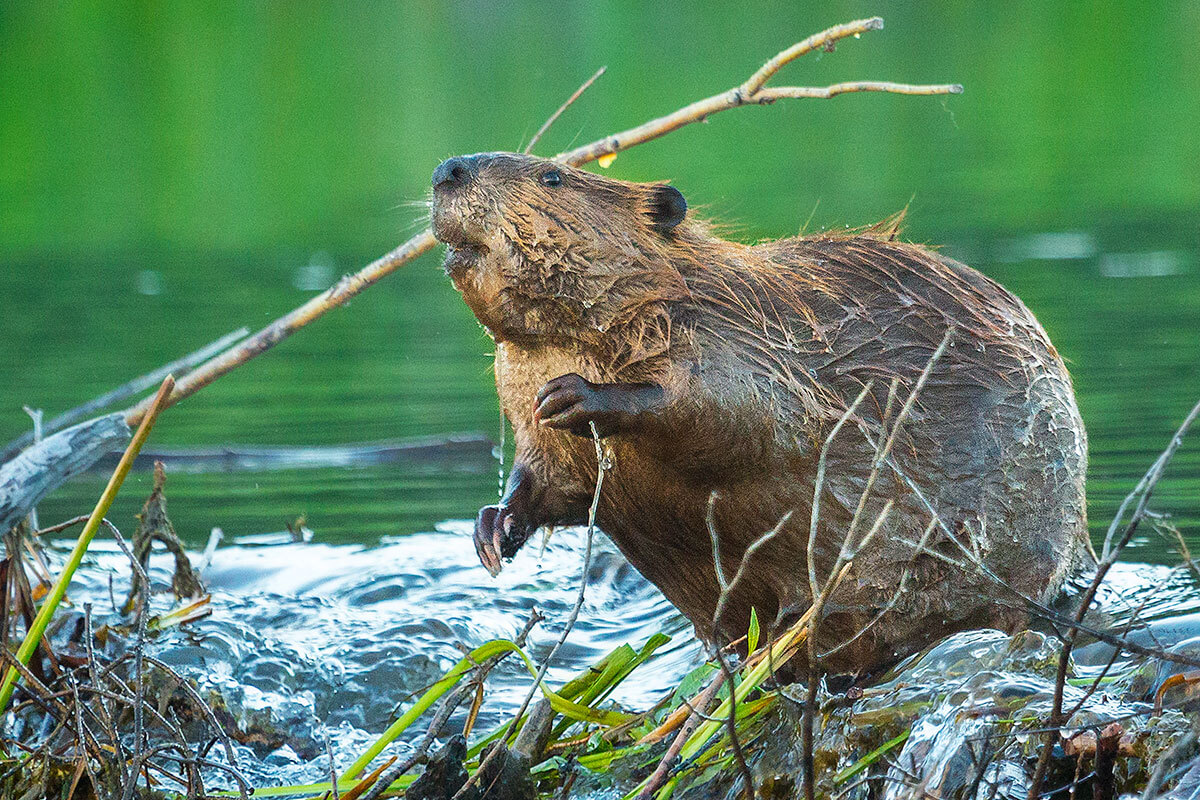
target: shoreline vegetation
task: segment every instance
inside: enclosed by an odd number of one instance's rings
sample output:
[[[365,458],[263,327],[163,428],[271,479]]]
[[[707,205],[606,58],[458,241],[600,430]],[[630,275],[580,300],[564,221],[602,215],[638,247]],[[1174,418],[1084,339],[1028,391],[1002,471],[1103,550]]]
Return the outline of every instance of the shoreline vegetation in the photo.
[[[162,465],[130,543],[105,515],[160,412],[268,349],[435,245],[427,230],[253,335],[242,330],[51,422],[44,434],[14,441],[0,460],[0,529],[5,530],[6,557],[0,564],[5,668],[0,707],[7,720],[0,742],[0,795],[15,797],[319,797],[526,798],[598,791],[626,798],[727,795],[756,797],[901,796],[904,791],[942,796],[1072,796],[1083,787],[1099,798],[1200,784],[1196,729],[1188,716],[1200,677],[1200,646],[1166,646],[1139,636],[1138,608],[1122,630],[1109,630],[1091,614],[1106,575],[1139,530],[1149,524],[1175,539],[1186,571],[1198,571],[1182,536],[1149,507],[1154,489],[1200,411],[1196,404],[1166,448],[1122,504],[1105,537],[1099,567],[1068,613],[1015,596],[1049,632],[955,634],[868,684],[842,686],[813,669],[805,685],[784,685],[773,676],[803,648],[809,665],[822,663],[814,644],[825,601],[888,513],[852,521],[836,565],[813,586],[814,604],[784,631],[764,631],[755,618],[742,641],[708,651],[708,660],[650,709],[624,710],[609,699],[616,688],[651,663],[667,636],[621,645],[570,681],[553,688],[543,678],[584,604],[598,500],[606,472],[618,469],[593,427],[597,461],[596,482],[576,601],[558,640],[539,664],[526,651],[526,636],[543,618],[535,609],[518,636],[477,646],[405,706],[389,727],[353,763],[339,770],[328,751],[329,782],[301,786],[251,787],[239,770],[235,744],[289,743],[289,733],[233,714],[225,700],[146,651],[156,635],[205,616],[210,601],[167,517]],[[961,86],[855,82],[819,87],[767,87],[778,70],[806,53],[832,50],[837,41],[883,27],[874,17],[836,26],[782,51],[742,84],[654,120],[556,156],[565,164],[610,163],[617,153],[732,107],[866,91],[927,95],[958,93]],[[130,596],[109,624],[94,628],[91,607],[60,609],[72,574],[102,527],[130,561]],[[41,529],[27,518],[46,493],[125,443],[129,443],[93,513]],[[519,710],[492,731],[475,730],[491,670],[513,656],[533,679]],[[175,556],[174,610],[150,616],[149,554],[156,540]],[[84,531],[55,578],[39,538],[81,523]],[[888,453],[923,383],[919,381],[876,447],[873,473],[896,468]],[[159,393],[118,413],[78,422],[138,394],[161,379]],[[1083,637],[1111,650],[1094,668],[1079,660]],[[533,141],[597,79],[598,72],[549,118]],[[987,570],[978,555],[964,549],[958,564],[965,570]],[[426,442],[428,456],[479,441]],[[745,576],[715,570],[725,594]],[[830,433],[821,454],[852,416],[861,394]],[[383,755],[401,738],[412,744],[404,755]],[[450,719],[465,708],[462,727],[447,731]],[[752,549],[775,534],[767,530]]]

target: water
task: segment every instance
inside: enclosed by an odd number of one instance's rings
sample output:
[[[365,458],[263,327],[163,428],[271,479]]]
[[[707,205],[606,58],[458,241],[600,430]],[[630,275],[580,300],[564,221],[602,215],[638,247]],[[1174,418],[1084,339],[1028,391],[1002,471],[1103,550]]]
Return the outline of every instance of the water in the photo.
[[[560,530],[541,548],[532,542],[496,580],[481,579],[473,553],[445,546],[446,536],[468,537],[468,523],[443,524],[434,532],[386,538],[376,546],[294,542],[289,534],[247,537],[216,549],[201,574],[212,596],[210,616],[152,637],[149,651],[207,691],[217,691],[245,729],[258,720],[286,733],[289,741],[275,747],[234,746],[242,773],[255,787],[327,781],[326,741],[340,768],[354,761],[408,704],[462,657],[463,651],[494,639],[515,637],[535,606],[547,617],[529,635],[530,654],[540,662],[558,637],[576,599],[583,532]],[[994,630],[955,634],[869,689],[851,717],[827,725],[818,749],[833,754],[821,761],[844,769],[880,743],[911,727],[913,734],[899,756],[913,765],[911,772],[942,780],[948,756],[975,742],[1002,717],[1014,715],[1013,698],[1024,698],[1022,716],[1048,711],[1058,650],[1056,640],[1032,631],[1010,637]],[[649,710],[705,659],[685,620],[601,537],[594,554],[580,618],[546,675],[551,685],[560,686],[624,642],[638,648],[656,632],[673,639],[619,687],[611,699],[626,710]],[[1158,566],[1118,564],[1097,601],[1113,626],[1158,622],[1158,636],[1169,644],[1194,636],[1200,623],[1200,596],[1187,572]],[[1133,655],[1111,666],[1103,644],[1079,649],[1075,676],[1122,675],[1085,709],[1086,719],[1133,716],[1126,728],[1136,729],[1147,715],[1147,699],[1168,675],[1185,668],[1164,661],[1156,667]],[[114,544],[100,540],[92,549],[69,593],[76,606],[92,602],[98,623],[117,619],[110,597],[121,603],[128,589],[129,562]],[[527,693],[531,677],[514,657],[492,672],[476,731],[487,731],[505,722]],[[794,725],[760,748],[768,760],[797,747]],[[172,560],[164,553],[152,559],[150,574],[159,591],[169,591]],[[418,722],[383,754],[406,756],[426,732]],[[1172,711],[1157,727],[1168,735],[1187,728],[1187,719]],[[151,612],[168,611],[173,601],[159,593]],[[461,729],[467,712],[462,708],[450,719],[449,730]],[[50,555],[62,559],[72,542],[64,538]],[[1021,735],[1021,747],[1033,747],[1034,737]],[[987,714],[961,713],[970,706],[989,710]],[[1067,700],[1072,704],[1083,695],[1070,688]],[[1179,619],[1184,632],[1162,626]]]
[[[0,441],[27,429],[24,403],[55,414],[245,324],[256,329],[418,230],[430,172],[440,159],[456,153],[518,146],[601,63],[610,70],[553,128],[538,149],[547,155],[732,86],[768,56],[813,30],[875,11],[850,2],[808,8],[745,8],[734,26],[716,3],[676,9],[558,9],[552,37],[538,11],[461,1],[432,8],[324,9],[241,7],[220,18],[192,8],[112,15],[86,5],[7,4],[0,16],[0,93],[7,101],[0,132]],[[746,240],[876,220],[908,206],[910,239],[934,243],[1006,284],[1032,307],[1071,366],[1092,445],[1090,519],[1102,526],[1200,393],[1200,138],[1181,133],[1200,128],[1196,52],[1185,32],[1200,12],[1196,3],[1112,4],[1106,13],[1031,3],[943,14],[931,6],[897,9],[883,30],[790,65],[777,81],[815,83],[861,77],[964,83],[966,94],[945,99],[860,95],[734,110],[618,156],[609,173],[625,179],[672,179],[699,212],[728,223]],[[320,444],[498,429],[486,338],[440,272],[432,253],[166,415],[153,437],[159,445]],[[199,544],[215,524],[236,535],[275,530],[302,513],[324,541],[368,543],[470,515],[491,496],[493,466],[481,463],[441,472],[396,470],[176,477],[173,508],[182,535]],[[1155,501],[1196,540],[1200,447],[1183,450]],[[47,520],[88,508],[102,481],[97,477],[68,486],[42,507]],[[121,498],[116,517],[132,514],[145,480]],[[1151,540],[1144,558],[1167,561],[1172,554]]]
[[[529,653],[539,662],[557,640],[577,597],[582,531],[560,530],[541,548],[533,542],[495,581],[483,575],[472,550],[445,546],[448,537],[468,538],[468,523],[447,523],[434,532],[387,537],[375,546],[292,542],[290,535],[249,537],[218,548],[201,576],[212,595],[210,617],[169,630],[152,641],[151,652],[207,690],[218,691],[241,723],[264,717],[293,738],[280,747],[264,751],[238,744],[238,758],[246,778],[255,786],[327,781],[326,739],[342,768],[360,755],[412,699],[463,657],[463,652],[497,638],[515,638],[535,607],[547,618],[528,635]],[[652,669],[643,669],[619,686],[612,699],[628,709],[649,709],[703,658],[686,621],[602,538],[594,553],[581,615],[546,676],[552,685],[559,686],[624,642],[639,647],[655,633],[667,633],[673,640],[658,651]],[[119,605],[128,591],[129,562],[114,543],[101,541],[94,545],[69,594],[76,605],[93,602],[98,625],[113,615],[110,585]],[[515,657],[492,671],[477,728],[486,731],[506,721],[525,696],[532,678]],[[151,580],[169,592],[172,560],[165,554],[152,558]],[[406,754],[425,731],[419,722],[385,754]],[[155,597],[151,612],[166,611],[173,605],[168,595]],[[61,558],[73,542],[64,539],[53,555]],[[452,718],[451,725],[462,726],[466,708]]]
[[[449,154],[518,146],[601,63],[610,69],[538,147],[544,155],[631,125],[742,81],[767,56],[825,25],[876,12],[851,2],[783,9],[743,7],[733,25],[721,4],[559,7],[551,26],[537,9],[461,1],[432,7],[238,6],[225,15],[185,6],[115,14],[99,5],[6,4],[0,14],[0,292],[0,442],[27,430],[26,403],[53,415],[239,327],[260,327],[420,229],[430,171]],[[993,8],[896,7],[883,30],[788,67],[776,82],[817,84],[855,78],[964,83],[966,94],[948,99],[862,95],[735,110],[619,156],[608,172],[626,180],[672,179],[699,212],[731,224],[733,235],[747,240],[876,220],[908,206],[908,238],[932,243],[1003,282],[1032,307],[1071,367],[1090,438],[1089,515],[1097,535],[1200,394],[1200,144],[1200,94],[1191,78],[1200,67],[1190,34],[1200,23],[1197,3],[1114,3],[1101,10],[1027,2]],[[215,615],[171,636],[180,661],[220,681],[248,707],[285,706],[348,757],[385,724],[393,706],[459,657],[455,645],[515,634],[534,603],[552,615],[533,640],[544,651],[573,600],[579,561],[576,533],[554,538],[541,556],[531,547],[495,582],[477,565],[464,519],[495,497],[496,462],[485,455],[443,463],[242,473],[172,473],[167,487],[172,517],[183,539],[200,548],[216,526],[228,537],[208,571]],[[488,341],[429,255],[166,414],[151,446],[324,445],[499,429]],[[686,624],[611,552],[598,558],[582,620],[551,675],[560,680],[621,642],[639,643],[662,627],[677,635],[670,649],[624,701],[644,705],[697,657]],[[1200,553],[1200,445],[1183,447],[1153,500]],[[44,523],[89,510],[105,480],[97,473],[67,484],[38,508]],[[102,544],[78,591],[103,600],[120,559]],[[150,487],[148,474],[132,475],[110,517],[127,528]],[[265,545],[246,538],[277,531],[302,515],[315,534],[312,544]],[[1161,565],[1179,560],[1172,545],[1147,528],[1130,557]],[[524,675],[511,663],[485,713],[496,716],[517,697]],[[321,778],[318,763],[277,754],[275,778]],[[1181,609],[1192,603],[1186,586],[1168,594]]]

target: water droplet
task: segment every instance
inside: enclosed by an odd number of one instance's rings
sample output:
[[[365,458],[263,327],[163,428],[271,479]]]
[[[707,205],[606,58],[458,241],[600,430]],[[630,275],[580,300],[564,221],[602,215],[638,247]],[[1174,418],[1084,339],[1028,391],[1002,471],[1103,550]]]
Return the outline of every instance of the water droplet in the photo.
[[[162,274],[155,270],[143,270],[138,272],[135,278],[135,290],[140,294],[146,296],[156,296],[162,294],[164,290],[164,282]]]

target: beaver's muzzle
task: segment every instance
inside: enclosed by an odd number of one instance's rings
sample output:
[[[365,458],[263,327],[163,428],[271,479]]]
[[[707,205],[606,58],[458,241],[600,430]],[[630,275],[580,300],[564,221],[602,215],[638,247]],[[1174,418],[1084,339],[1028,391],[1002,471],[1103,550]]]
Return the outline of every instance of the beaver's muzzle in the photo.
[[[477,156],[456,156],[448,159],[439,164],[432,174],[432,184],[435,190],[441,192],[454,190],[467,185],[478,175],[479,165]]]

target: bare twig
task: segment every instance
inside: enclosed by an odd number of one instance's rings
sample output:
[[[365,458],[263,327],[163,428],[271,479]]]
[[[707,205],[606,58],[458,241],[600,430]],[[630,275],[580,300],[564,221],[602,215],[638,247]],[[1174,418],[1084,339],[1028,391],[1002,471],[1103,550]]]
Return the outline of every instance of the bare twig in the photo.
[[[41,428],[41,435],[50,435],[141,393],[158,384],[169,374],[180,375],[218,354],[249,334],[249,330],[243,327],[185,356],[126,383],[48,421]],[[27,433],[9,442],[0,453],[0,463],[7,461],[39,438],[35,433]]]
[[[1164,515],[1151,514],[1147,511],[1147,516],[1152,518],[1155,527],[1170,534],[1183,560],[1183,566],[1188,569],[1194,579],[1200,584],[1200,567],[1194,559],[1183,535],[1177,526],[1168,521]]]
[[[815,799],[814,730],[817,691],[819,684],[819,655],[817,651],[817,631],[821,621],[823,609],[831,594],[832,581],[818,594],[814,562],[816,536],[820,513],[820,499],[827,455],[832,442],[844,423],[852,417],[858,406],[872,388],[869,381],[831,430],[822,448],[814,490],[808,545],[809,575],[813,601],[806,644],[808,655],[808,674],[805,710],[802,721],[802,760],[806,799]],[[860,542],[855,543],[855,534],[862,519],[873,488],[883,467],[890,459],[890,455],[901,428],[933,370],[948,346],[954,333],[954,328],[948,328],[914,384],[903,406],[892,423],[886,438],[881,437],[875,447],[875,456],[835,562],[829,573],[831,579],[872,540],[891,511],[893,500],[887,500],[877,515],[872,527]],[[896,382],[892,382],[886,404],[887,416],[895,396]],[[865,425],[860,424],[860,428],[866,434]]]
[[[635,800],[648,800],[667,780],[682,747],[704,716],[703,712],[708,706],[726,678],[726,672],[721,671],[700,694],[691,701],[691,712],[679,729],[674,739],[658,765]]]
[[[820,654],[818,658],[823,659],[852,644],[871,630],[879,623],[886,614],[892,610],[907,590],[908,582],[912,575],[912,570],[916,560],[920,555],[928,553],[926,546],[929,538],[936,526],[936,522],[932,520],[926,527],[920,540],[913,548],[912,554],[902,573],[899,584],[890,599],[872,618],[869,622],[857,631],[849,638]]]
[[[787,511],[775,526],[755,540],[746,549],[733,579],[723,584],[714,611],[712,624],[714,633],[718,630],[720,621],[730,596],[743,579],[754,556],[764,546],[782,531],[793,515],[793,511]],[[719,556],[719,545],[717,541],[714,521],[712,515],[716,492],[710,495],[709,528],[713,542],[714,564]],[[723,571],[717,567],[719,585],[724,581]]]
[[[1096,674],[1091,683],[1072,708],[1064,713],[1064,719],[1070,719],[1084,707],[1088,701],[1101,686],[1118,659],[1125,650],[1123,646],[1113,646],[1113,651],[1108,661],[1100,672]],[[1174,576],[1182,567],[1176,567],[1169,570],[1166,574],[1157,584],[1152,591],[1146,592],[1140,603],[1133,609],[1128,621],[1124,623],[1123,641],[1127,639],[1134,631],[1142,612],[1152,599],[1159,596],[1161,590]],[[1147,632],[1157,646],[1161,649],[1162,645],[1148,628]]]
[[[1074,621],[1065,636],[1059,658],[1052,709],[1044,742],[1031,782],[1028,796],[1030,800],[1038,800],[1047,769],[1057,729],[1067,721],[1063,712],[1063,700],[1071,654],[1083,620],[1091,605],[1104,578],[1134,534],[1147,511],[1147,506],[1156,486],[1194,421],[1200,414],[1200,402],[1196,403],[1178,429],[1167,446],[1130,494],[1123,501],[1107,532],[1101,560],[1091,583],[1081,597]],[[1136,497],[1137,503],[1132,515],[1115,544],[1114,536],[1129,506]]]
[[[810,588],[810,596],[814,602],[821,592],[816,574],[815,557],[815,548],[820,516],[820,500],[823,490],[828,453],[832,443],[844,425],[852,416],[872,388],[872,384],[869,380],[859,394],[831,429],[824,442],[819,456],[816,476],[814,481],[812,509],[810,516],[809,536],[807,543],[807,565]]]
[[[891,428],[885,444],[878,450],[866,483],[863,489],[848,532],[843,544],[843,550],[850,543],[860,521],[870,494],[882,467],[889,458],[899,432],[936,364],[944,353],[955,333],[952,327],[947,329],[940,343],[927,362],[914,385]],[[836,567],[830,572],[836,572]]]
[[[95,714],[104,727],[105,732],[114,744],[115,754],[117,758],[113,761],[118,765],[120,779],[122,783],[126,778],[126,760],[118,736],[115,723],[102,697],[97,697],[97,704],[100,713]],[[87,602],[84,606],[84,616],[85,622],[84,633],[85,649],[87,656],[87,664],[90,682],[92,686],[98,686],[96,669],[96,657],[94,649],[94,636],[92,622],[92,606]]]
[[[728,715],[726,719],[727,729],[733,754],[746,786],[746,792],[752,800],[756,795],[756,789],[751,771],[745,759],[736,725],[737,702],[734,677],[718,645],[710,645],[710,656],[716,660],[726,681],[730,687]],[[720,590],[713,617],[713,635],[716,636],[717,623],[734,586],[726,579],[721,561],[719,537],[715,521],[715,504],[719,493],[714,491],[710,494],[706,519],[710,537],[715,576]],[[760,546],[776,534],[790,517],[789,511],[776,527],[757,539],[744,553],[736,575],[741,576],[748,561],[752,555],[751,547]],[[694,714],[702,713],[693,709]]]
[[[362,800],[376,800],[401,776],[415,765],[427,759],[429,749],[436,740],[437,734],[446,723],[468,693],[470,685],[463,685],[458,687],[443,698],[428,727],[426,733],[414,751],[402,762],[393,765],[383,771],[373,785],[362,796]]]
[[[125,541],[116,526],[108,523],[108,527],[119,547],[130,561],[133,574],[136,595],[135,616],[136,637],[134,649],[135,692],[133,708],[134,716],[134,741],[132,779],[126,784],[122,800],[129,800],[136,789],[138,772],[141,765],[145,763],[144,744],[144,662],[146,612],[149,590],[149,579],[141,563]]]
[[[75,684],[72,680],[73,701],[72,706],[74,712],[78,750],[82,771],[86,771],[94,793],[99,794],[98,787],[98,782],[90,764],[86,746],[88,742],[82,715],[82,704]],[[79,777],[78,771],[67,798],[73,797]]]
[[[248,795],[243,789],[248,785],[241,775],[235,751],[227,733],[220,724],[211,708],[194,687],[187,681],[181,679],[167,664],[152,656],[144,655],[145,661],[177,679],[178,684],[196,707],[200,709],[204,714],[217,739],[221,742],[228,764],[224,769],[238,779],[241,800],[248,800]]]
[[[725,721],[732,751],[745,785],[746,796],[753,800],[758,796],[752,773],[746,761],[743,749],[737,729],[737,699],[735,690],[736,686],[733,674],[719,648],[713,646],[711,655],[715,658],[730,688],[728,714]]]
[[[145,748],[144,722],[140,721],[146,712],[175,737],[179,746],[186,749],[187,743],[176,725],[169,723],[145,697],[145,664],[152,665],[171,678],[203,715],[217,738],[222,743],[229,766],[226,771],[238,777],[239,788],[244,798],[246,783],[237,771],[237,758],[227,734],[208,705],[190,683],[182,679],[165,663],[145,653],[145,589],[139,591],[136,618],[138,638],[133,649],[98,671],[94,649],[90,605],[84,607],[84,637],[90,685],[78,688],[97,697],[96,703],[88,709],[102,724],[116,756],[109,764],[116,764],[119,770],[119,784],[129,790],[136,783],[138,770],[149,768],[159,769],[158,765],[149,763],[149,757],[157,750]],[[104,703],[105,699],[131,706],[134,714],[134,753],[126,758],[111,714]],[[105,517],[99,523],[109,531],[120,548],[131,561],[132,569],[143,587],[149,585],[145,573],[118,529]],[[134,660],[134,687],[130,687],[116,675],[117,668],[130,659]],[[181,758],[181,762],[196,785],[202,788],[196,768],[196,762]],[[115,694],[102,688],[102,681],[114,682],[124,694]],[[52,527],[59,530],[80,520],[76,519]],[[132,767],[132,773],[126,771],[127,766]],[[101,755],[105,750],[96,747]]]
[[[561,115],[600,77],[605,73],[607,67],[602,66],[573,93],[543,124],[535,134],[522,152],[528,155],[540,139]]]
[[[881,18],[870,18],[835,26],[813,36],[776,55],[745,82],[727,91],[694,103],[665,116],[558,155],[555,160],[573,166],[579,166],[657,138],[692,123],[699,122],[718,112],[747,105],[768,104],[784,98],[824,98],[851,91],[880,91],[904,94],[949,94],[962,92],[962,87],[956,84],[921,86],[875,82],[840,84],[822,88],[792,87],[764,89],[764,85],[781,67],[802,55],[841,39],[882,28]],[[210,360],[179,381],[168,402],[174,404],[244,363],[266,351],[329,311],[342,305],[378,281],[434,247],[437,242],[431,230],[427,229],[352,275],[345,276],[334,286],[264,328],[236,346]],[[149,406],[144,400],[127,411],[126,420],[131,426],[139,421]]]
[[[340,800],[340,794],[336,769],[330,737],[326,734],[324,743],[326,751],[333,800]]]
[[[769,104],[784,98],[829,98],[848,91],[881,91],[908,94],[955,94],[963,91],[960,85],[913,86],[880,82],[865,82],[857,84],[837,84],[827,87],[788,87],[765,89],[765,85],[783,66],[801,56],[841,39],[882,28],[883,20],[877,17],[838,25],[814,35],[776,55],[745,82],[727,91],[693,103],[670,114],[637,127],[560,154],[555,160],[575,165],[613,154],[658,137],[691,123],[701,121],[718,112],[751,104]]]

